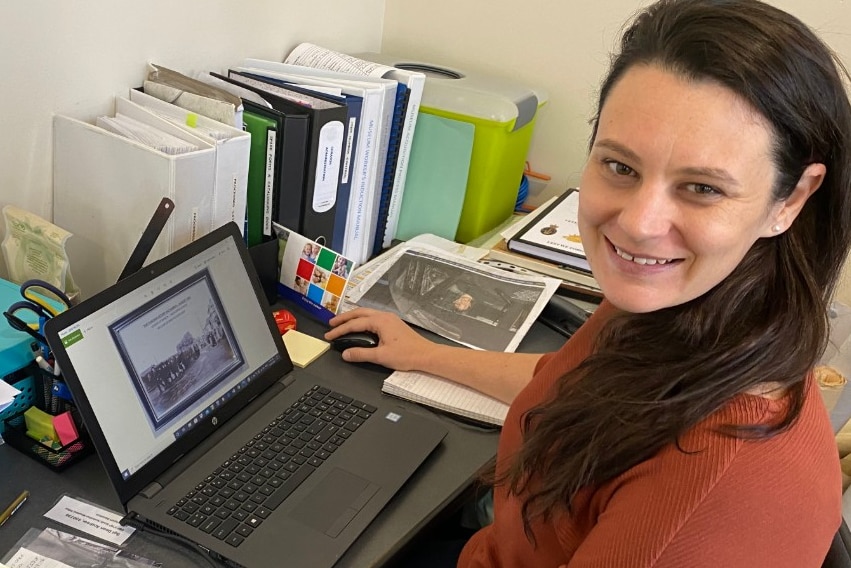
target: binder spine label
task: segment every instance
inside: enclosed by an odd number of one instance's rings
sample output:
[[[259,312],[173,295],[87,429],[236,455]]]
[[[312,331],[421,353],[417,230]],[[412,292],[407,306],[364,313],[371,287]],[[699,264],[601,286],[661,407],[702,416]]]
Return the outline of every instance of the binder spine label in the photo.
[[[341,151],[343,143],[344,127],[342,121],[331,121],[322,126],[319,136],[319,155],[317,161],[312,204],[313,210],[318,213],[329,211],[336,204],[337,188],[340,173]]]
[[[354,142],[354,137],[357,118],[352,116],[349,120],[347,131],[347,138],[344,146],[345,150],[342,163],[341,183],[349,183],[350,169],[352,155],[352,150]]]
[[[362,238],[362,229],[364,209],[364,201],[368,190],[367,185],[367,180],[370,157],[372,146],[372,139],[374,132],[374,121],[370,120],[367,126],[366,133],[364,140],[362,160],[359,165],[361,170],[361,178],[359,182],[354,211],[351,225],[352,237],[352,243],[359,245]],[[363,261],[357,257],[356,261]]]
[[[191,212],[190,231],[190,242],[194,242],[198,236],[198,232],[197,228],[199,211],[197,207],[194,207]]]
[[[276,137],[276,132],[270,129],[267,133],[266,156],[266,163],[264,193],[263,228],[263,235],[268,236],[272,236],[272,227],[273,199],[275,152],[277,142]]]
[[[236,217],[237,200],[238,196],[239,187],[238,177],[236,174],[232,174],[231,200],[230,215],[230,220],[236,222],[242,223],[244,219],[238,221]]]

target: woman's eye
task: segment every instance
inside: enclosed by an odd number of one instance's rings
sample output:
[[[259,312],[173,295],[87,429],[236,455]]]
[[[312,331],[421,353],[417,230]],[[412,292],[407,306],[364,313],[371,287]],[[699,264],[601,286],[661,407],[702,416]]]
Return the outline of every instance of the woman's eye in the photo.
[[[686,184],[687,189],[692,192],[699,195],[721,195],[720,191],[714,187],[709,185],[696,183]]]
[[[615,174],[621,176],[630,176],[635,174],[634,170],[628,166],[622,163],[616,161],[611,160],[605,162],[606,166]]]

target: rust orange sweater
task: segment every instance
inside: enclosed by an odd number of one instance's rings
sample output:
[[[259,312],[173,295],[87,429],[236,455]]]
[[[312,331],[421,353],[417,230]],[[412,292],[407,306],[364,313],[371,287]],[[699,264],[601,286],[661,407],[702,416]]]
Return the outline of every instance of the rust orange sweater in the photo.
[[[522,502],[499,487],[494,490],[494,523],[475,534],[460,555],[459,568],[508,567],[625,568],[756,568],[818,568],[822,562],[841,517],[841,480],[838,454],[829,420],[814,381],[808,380],[806,401],[800,418],[790,430],[767,440],[751,441],[731,438],[712,432],[714,426],[725,423],[755,423],[782,408],[783,402],[742,394],[683,436],[682,447],[703,450],[689,454],[667,446],[652,458],[594,489],[583,490],[576,498],[574,515],[558,514],[549,523],[533,523],[537,548],[525,538],[520,512]],[[516,398],[509,411],[499,443],[497,468],[502,467],[521,444],[520,419],[524,412],[544,399],[553,383],[588,355],[593,339],[614,309],[605,302],[595,314],[557,353],[546,355],[539,363],[533,380]]]

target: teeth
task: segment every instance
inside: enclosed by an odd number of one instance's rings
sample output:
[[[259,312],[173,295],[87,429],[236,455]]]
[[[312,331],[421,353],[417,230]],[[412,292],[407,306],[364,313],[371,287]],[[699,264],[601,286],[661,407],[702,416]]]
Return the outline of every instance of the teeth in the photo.
[[[616,247],[615,248],[617,255],[626,260],[631,261],[637,264],[644,265],[648,265],[665,264],[672,261],[672,259],[655,259],[649,258],[635,257],[627,253]]]

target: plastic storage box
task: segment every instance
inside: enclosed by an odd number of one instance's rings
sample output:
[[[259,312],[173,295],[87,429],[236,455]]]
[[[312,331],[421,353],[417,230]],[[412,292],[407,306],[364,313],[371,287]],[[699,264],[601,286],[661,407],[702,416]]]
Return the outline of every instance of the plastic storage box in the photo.
[[[475,129],[467,186],[455,241],[466,243],[491,230],[510,216],[514,210],[538,110],[547,101],[541,93],[503,81],[478,77],[463,76],[457,79],[431,73],[427,79],[420,111],[473,124]]]
[[[514,210],[538,111],[547,101],[546,93],[507,80],[464,72],[429,63],[413,61],[398,56],[370,54],[370,60],[408,70],[426,73],[426,80],[419,112],[470,123],[475,129],[466,190],[455,239],[459,242],[468,242],[494,228],[510,216]]]

